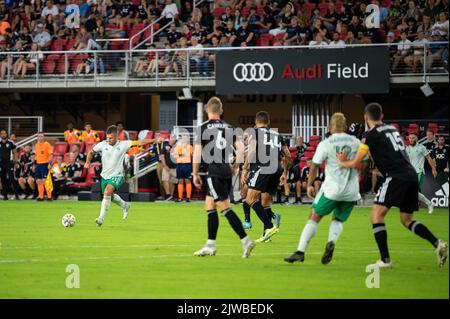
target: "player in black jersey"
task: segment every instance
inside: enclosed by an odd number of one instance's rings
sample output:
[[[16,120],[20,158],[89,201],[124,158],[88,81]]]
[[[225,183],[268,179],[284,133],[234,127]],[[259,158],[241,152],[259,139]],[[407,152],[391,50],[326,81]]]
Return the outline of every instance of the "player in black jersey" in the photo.
[[[338,155],[338,160],[341,166],[356,169],[369,152],[376,166],[384,177],[385,181],[376,195],[371,215],[371,219],[373,226],[373,232],[382,258],[374,264],[380,267],[392,267],[387,241],[387,232],[385,224],[385,217],[390,208],[394,206],[400,208],[400,218],[403,225],[417,235],[429,241],[436,249],[438,264],[442,268],[447,258],[448,244],[435,237],[425,225],[413,220],[413,213],[418,210],[418,198],[419,186],[416,172],[410,162],[405,150],[405,146],[400,134],[395,128],[382,122],[383,116],[381,104],[371,103],[365,107],[365,119],[370,129],[364,134],[360,148],[357,154],[353,160],[347,160],[347,154],[343,153]]]
[[[217,208],[219,208],[222,213],[227,219],[233,229],[240,238],[243,246],[243,258],[248,258],[255,244],[247,235],[239,218],[230,206],[230,202],[229,198],[231,189],[233,171],[241,160],[239,158],[243,152],[243,147],[242,142],[238,141],[234,142],[234,132],[232,127],[220,119],[223,112],[222,101],[216,97],[212,97],[205,106],[205,111],[208,116],[208,120],[200,126],[195,135],[194,145],[193,178],[194,185],[199,189],[203,183],[200,173],[200,165],[205,172],[205,179],[207,190],[207,194],[205,200],[205,206],[208,216],[208,239],[205,245],[193,254],[197,256],[216,255],[216,240],[219,223]],[[236,155],[237,159],[232,169],[234,151],[236,146]]]
[[[255,129],[250,133],[248,145],[248,152],[241,177],[241,184],[247,183],[249,189],[245,200],[247,204],[251,206],[264,225],[264,234],[255,242],[264,242],[268,240],[279,231],[281,215],[273,213],[271,206],[272,196],[276,191],[279,185],[285,185],[288,168],[283,159],[290,159],[289,151],[283,138],[278,132],[269,128],[270,122],[270,118],[267,112],[261,111],[256,114],[255,121]],[[272,219],[276,223],[273,225]],[[261,195],[261,202],[259,199]]]

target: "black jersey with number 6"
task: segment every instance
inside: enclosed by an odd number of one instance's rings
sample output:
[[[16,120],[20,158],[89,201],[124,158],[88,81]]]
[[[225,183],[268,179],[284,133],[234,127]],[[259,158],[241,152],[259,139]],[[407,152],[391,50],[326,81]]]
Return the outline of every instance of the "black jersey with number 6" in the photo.
[[[256,141],[256,149],[252,158],[250,158],[250,167],[252,171],[261,167],[269,167],[267,166],[277,167],[279,173],[282,169],[281,166],[281,162],[283,154],[281,149],[287,145],[283,137],[276,131],[269,128],[261,127],[263,128],[255,128],[254,131],[249,134],[249,143],[252,143],[252,139]],[[273,161],[277,161],[274,164]]]
[[[221,120],[208,120],[200,126],[200,137],[196,133],[195,140],[195,144],[201,144],[202,148],[201,168],[211,177],[228,178],[232,177],[231,165],[233,161],[234,149],[234,145],[235,138],[233,134],[233,127],[227,123]]]
[[[407,181],[417,181],[417,175],[413,167],[405,150],[405,144],[399,132],[392,126],[384,124],[379,124],[363,134],[363,143],[368,146],[375,165],[383,175],[385,177],[392,177]]]

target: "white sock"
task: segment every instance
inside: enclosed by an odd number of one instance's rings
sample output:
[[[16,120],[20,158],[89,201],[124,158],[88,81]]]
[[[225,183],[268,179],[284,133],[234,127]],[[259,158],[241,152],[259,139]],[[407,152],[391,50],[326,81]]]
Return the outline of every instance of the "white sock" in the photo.
[[[117,194],[113,194],[112,198],[112,202],[123,208],[127,207],[126,206],[126,202],[118,195]]]
[[[330,223],[328,242],[333,241],[335,244],[343,230],[343,223],[339,221],[335,220],[332,220],[331,225]]]
[[[216,240],[212,240],[208,239],[206,243],[207,246],[211,246],[215,247],[216,243]]]
[[[104,196],[104,197],[101,204],[101,211],[99,217],[100,220],[103,221],[110,206],[111,202],[111,196]]]
[[[419,192],[418,194],[419,196],[419,201],[423,203],[427,206],[430,206],[431,204],[431,202],[426,196]]]
[[[243,245],[245,245],[249,243],[251,241],[249,237],[247,236],[243,238],[242,237],[241,241]]]
[[[301,235],[298,247],[298,251],[305,252],[310,241],[314,236],[317,230],[317,225],[318,225],[315,221],[311,220],[308,220],[308,221],[304,227]]]

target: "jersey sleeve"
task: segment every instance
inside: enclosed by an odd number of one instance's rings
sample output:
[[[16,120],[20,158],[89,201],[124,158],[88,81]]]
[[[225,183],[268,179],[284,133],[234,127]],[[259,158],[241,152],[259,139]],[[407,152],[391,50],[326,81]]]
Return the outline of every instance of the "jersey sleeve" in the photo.
[[[101,153],[103,149],[104,145],[104,142],[101,142],[97,144],[93,147],[92,151],[95,153]]]
[[[139,145],[137,141],[132,141],[128,139],[124,141],[121,141],[121,143],[123,143],[125,147],[125,152],[127,152],[131,147]]]
[[[320,142],[313,157],[312,161],[314,164],[319,166],[320,165],[327,159],[327,155],[325,142]]]
[[[421,155],[422,153],[423,157],[427,157],[429,154],[429,153],[425,146],[421,145]]]

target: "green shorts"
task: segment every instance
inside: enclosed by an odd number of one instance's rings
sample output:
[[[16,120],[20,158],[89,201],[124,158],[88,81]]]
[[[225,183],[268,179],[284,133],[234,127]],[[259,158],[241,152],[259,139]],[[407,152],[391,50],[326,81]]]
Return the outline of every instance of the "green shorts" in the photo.
[[[317,215],[323,217],[333,212],[334,217],[338,220],[344,222],[348,219],[351,213],[353,208],[357,202],[355,201],[337,201],[331,200],[325,197],[323,190],[320,190],[316,196],[313,202],[312,207]]]
[[[424,174],[423,173],[419,173],[416,175],[418,175],[419,189],[420,192],[423,182],[424,178]]]
[[[101,178],[101,184],[102,192],[103,194],[107,185],[112,185],[116,191],[118,191],[120,187],[124,182],[124,178],[121,176],[117,176],[119,177],[113,177],[109,179],[107,179]]]

